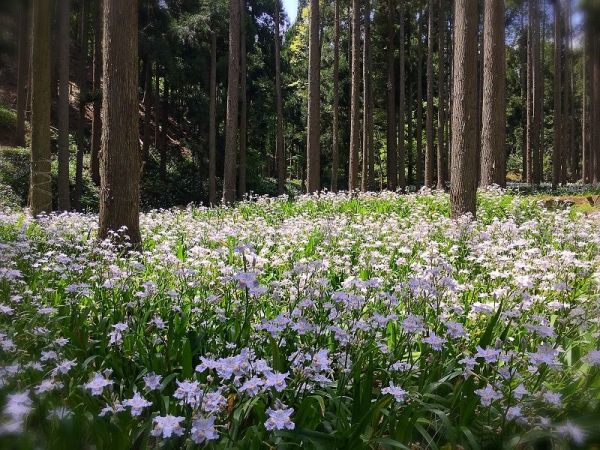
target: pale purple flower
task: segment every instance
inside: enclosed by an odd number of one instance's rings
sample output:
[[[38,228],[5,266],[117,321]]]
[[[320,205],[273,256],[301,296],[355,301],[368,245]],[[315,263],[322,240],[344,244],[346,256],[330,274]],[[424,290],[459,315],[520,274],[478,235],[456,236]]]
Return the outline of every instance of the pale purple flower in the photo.
[[[100,373],[96,372],[91,380],[83,386],[87,389],[90,390],[91,394],[95,396],[101,395],[105,387],[111,386],[113,383],[111,380],[107,379]]]
[[[567,439],[572,441],[576,444],[580,445],[586,442],[586,434],[582,428],[576,425],[569,421],[568,421],[561,425],[556,428],[557,433]]]
[[[270,408],[267,409],[267,413],[269,417],[264,424],[266,429],[270,431],[273,430],[281,430],[285,429],[292,430],[295,428],[295,423],[291,420],[291,416],[295,410],[293,408],[289,408],[285,405],[280,405],[282,408],[274,410]]]
[[[215,416],[210,416],[206,418],[201,417],[192,421],[192,427],[190,432],[190,436],[193,442],[197,444],[201,444],[208,441],[217,440],[219,437],[214,425],[215,421]]]
[[[139,392],[136,392],[132,398],[124,400],[122,404],[126,407],[131,407],[131,416],[138,416],[142,414],[143,409],[152,405],[152,402],[148,401],[143,397],[141,396]]]
[[[152,431],[151,430],[151,435],[155,437],[161,437],[165,439],[171,438],[173,436],[182,436],[186,430],[180,425],[185,419],[184,417],[169,415],[165,416],[161,416],[155,417],[153,421],[154,427]]]
[[[226,398],[222,395],[220,391],[205,393],[202,399],[202,411],[209,413],[219,413],[227,404]]]
[[[422,343],[423,342],[430,345],[435,351],[441,351],[443,346],[443,344],[447,342],[447,340],[442,338],[438,336],[433,332],[430,332],[429,336],[425,338],[422,339]]]
[[[600,350],[592,350],[586,355],[585,359],[589,365],[594,366],[600,366]]]
[[[151,372],[146,375],[143,378],[145,384],[145,388],[147,391],[151,391],[158,390],[160,387],[162,378],[161,375],[158,375],[153,372]]]
[[[475,393],[480,397],[482,406],[490,406],[493,401],[501,399],[504,395],[502,393],[496,390],[492,386],[488,384],[485,388],[475,390]]]
[[[288,373],[268,372],[264,374],[266,378],[265,383],[265,388],[269,388],[273,387],[277,392],[281,392],[285,389],[286,385],[286,378],[288,377]]]
[[[391,380],[388,387],[382,389],[381,392],[384,395],[388,395],[386,394],[392,395],[397,403],[403,403],[408,395],[408,392],[399,387],[394,385],[394,384]]]
[[[203,392],[198,381],[191,381],[185,380],[183,381],[177,381],[178,387],[173,395],[176,399],[180,400],[180,404],[183,405],[187,404],[194,408],[195,408],[199,405],[201,396],[202,396]]]

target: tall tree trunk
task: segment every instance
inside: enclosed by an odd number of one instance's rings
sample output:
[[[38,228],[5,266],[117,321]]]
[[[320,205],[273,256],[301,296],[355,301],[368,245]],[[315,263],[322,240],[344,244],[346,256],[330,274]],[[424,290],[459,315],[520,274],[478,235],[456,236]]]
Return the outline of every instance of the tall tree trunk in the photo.
[[[58,209],[62,211],[68,211],[70,207],[69,153],[69,83],[70,15],[70,0],[62,0],[58,5],[57,17],[58,27],[58,57],[57,55],[59,74],[59,93],[57,109],[58,123]]]
[[[241,15],[240,30],[241,37],[240,48],[240,118],[239,141],[239,184],[238,195],[241,200],[245,196],[247,189],[247,162],[247,72],[247,49],[246,36],[246,0],[240,0],[240,11]]]
[[[521,59],[520,71],[521,91],[521,99],[525,107],[525,114],[523,114],[521,122],[522,132],[522,181],[531,184],[533,181],[533,155],[534,151],[532,146],[533,124],[533,88],[534,84],[533,77],[534,72],[533,55],[533,38],[534,32],[533,21],[533,12],[535,0],[530,0],[523,6],[528,8],[528,24],[525,28],[524,21],[525,11],[521,15],[521,43],[520,47]]]
[[[359,155],[360,139],[360,47],[360,0],[352,0],[352,53],[351,86],[351,106],[350,129],[351,138],[350,143],[349,166],[349,182],[348,189],[351,192],[358,188]]]
[[[283,118],[282,81],[281,83],[281,59],[280,52],[281,40],[280,33],[280,9],[279,0],[275,0],[275,57],[276,79],[276,109],[277,119],[276,152],[277,174],[277,192],[279,196],[285,194],[286,172],[286,163],[284,141]]]
[[[505,161],[506,121],[506,102],[505,98],[506,80],[505,25],[504,0],[487,0],[485,4],[484,17],[484,91],[482,121],[481,186],[488,186],[494,184],[501,186],[506,186]]]
[[[135,249],[141,242],[139,225],[141,156],[139,147],[138,78],[138,1],[103,0],[104,19],[103,28],[103,89],[102,112],[103,121],[100,157],[101,188],[100,193],[99,239],[107,239],[114,232],[125,230],[128,241]]]
[[[334,21],[334,56],[333,79],[333,103],[332,144],[332,168],[331,189],[334,193],[338,191],[339,154],[339,70],[340,48],[340,0],[335,0]]]
[[[156,81],[155,83],[156,89],[154,97],[155,99],[155,147],[157,148],[159,155],[159,174],[161,181],[166,182],[167,180],[167,158],[166,135],[166,127],[167,121],[165,117],[165,112],[167,108],[168,96],[168,83],[166,77],[166,71],[163,69],[160,70],[157,62],[156,73]],[[160,85],[160,77],[161,73],[163,80],[163,93],[161,98]]]
[[[387,52],[387,70],[388,74],[387,83],[387,188],[392,191],[395,191],[397,187],[397,154],[396,99],[395,85],[396,81],[395,76],[395,59],[394,55],[395,51],[394,41],[395,33],[394,27],[395,19],[395,0],[388,0],[387,7],[388,5]]]
[[[31,171],[29,201],[31,213],[34,217],[44,212],[52,212],[52,206],[50,132],[51,82],[51,0],[35,0],[33,4],[33,49],[32,70],[33,76],[32,91],[32,127],[31,150]]]
[[[553,143],[552,164],[553,168],[552,177],[552,186],[555,190],[561,181],[562,160],[561,156],[562,148],[562,95],[562,75],[561,52],[562,35],[561,24],[562,17],[560,0],[554,0],[554,13],[555,17],[554,32],[554,134]]]
[[[85,148],[86,110],[87,100],[87,67],[88,45],[88,22],[89,0],[82,0],[80,7],[79,40],[80,49],[78,78],[79,92],[78,106],[79,112],[77,131],[77,146],[76,163],[75,186],[73,202],[75,210],[80,211],[82,207],[81,202],[83,187],[83,164]]]
[[[408,115],[407,120],[407,145],[406,150],[407,172],[407,186],[415,186],[415,176],[414,155],[413,140],[414,136],[413,121],[413,117],[414,93],[413,85],[408,81],[408,94],[407,101],[408,107],[407,111]]]
[[[591,170],[590,137],[589,117],[590,113],[590,83],[591,79],[590,72],[591,65],[590,54],[590,48],[591,44],[590,39],[589,27],[587,25],[584,32],[583,66],[582,75],[582,138],[582,175],[584,184],[591,183]]]
[[[541,182],[541,173],[540,160],[541,150],[540,135],[542,123],[543,91],[542,83],[543,79],[540,55],[540,45],[539,0],[530,0],[529,5],[529,42],[528,101],[528,116],[527,139],[528,156],[529,160],[528,165],[528,175],[527,182],[538,184]]]
[[[593,29],[590,55],[591,71],[591,107],[590,128],[591,132],[590,139],[590,148],[592,153],[593,165],[593,183],[597,185],[600,181],[600,26],[596,24],[597,27]]]
[[[373,146],[374,142],[373,129],[373,99],[372,66],[371,33],[371,0],[366,0],[365,4],[364,19],[364,47],[363,56],[364,60],[363,69],[363,97],[364,101],[363,112],[363,144],[362,167],[362,183],[361,188],[363,192],[373,188]]]
[[[437,189],[443,190],[446,186],[446,167],[444,151],[444,127],[445,121],[444,114],[445,106],[444,102],[445,98],[444,89],[444,69],[446,65],[444,58],[445,17],[443,0],[438,0],[438,88],[438,109],[437,148]]]
[[[240,48],[241,44],[240,33],[241,17],[240,4],[240,0],[229,0],[229,53],[227,105],[226,134],[224,168],[223,203],[227,204],[231,204],[235,201],[236,193],[236,151],[238,142],[239,124],[238,120],[239,100],[240,64]]]
[[[475,128],[477,111],[477,90],[472,88],[477,84],[477,49],[478,19],[477,2],[470,0],[454,0],[455,16],[454,75],[453,85],[454,99],[452,117],[453,140],[452,145],[453,156],[451,162],[451,190],[450,195],[452,217],[456,219],[464,214],[469,213],[475,215],[476,209],[476,191],[477,185],[476,170],[477,132]]]
[[[90,164],[91,176],[94,183],[98,186],[100,185],[99,162],[99,154],[101,145],[102,123],[101,115],[102,103],[102,22],[103,18],[102,11],[102,0],[96,0],[96,6],[94,38],[93,75],[93,88],[94,94],[92,130],[91,159]]]
[[[319,7],[319,0],[310,0],[309,36],[309,63],[308,106],[307,143],[307,191],[310,193],[316,192],[320,190],[320,63],[321,55],[319,33],[320,16]]]
[[[422,38],[423,34],[422,25],[422,14],[418,21],[417,57],[417,86],[416,109],[416,182],[419,186],[424,184],[424,163],[422,143],[423,129],[423,47]]]
[[[572,24],[572,11],[571,2],[566,2],[567,11],[565,15],[566,35],[567,42],[565,47],[566,59],[566,66],[565,75],[567,79],[564,99],[565,107],[567,111],[568,143],[567,151],[568,161],[568,166],[570,170],[569,174],[566,173],[566,164],[565,167],[565,176],[564,181],[565,183],[569,181],[576,182],[578,178],[579,171],[578,154],[575,144],[575,111],[574,94],[575,90],[574,83],[573,58],[573,50],[572,43],[573,39]]]
[[[216,204],[216,87],[217,65],[217,39],[216,32],[212,30],[210,37],[211,52],[209,98],[209,135],[208,139],[209,143],[209,203],[211,206]]]
[[[426,133],[427,143],[425,159],[425,185],[428,187],[433,187],[434,165],[434,146],[433,123],[433,85],[434,81],[433,66],[434,37],[433,32],[434,21],[433,4],[433,0],[428,0],[428,38],[427,61],[427,100],[426,123]]]
[[[398,185],[403,192],[406,188],[405,145],[405,132],[406,88],[406,65],[405,42],[405,9],[406,5],[404,0],[400,0],[399,25],[399,97],[398,120]]]
[[[15,146],[21,147],[25,147],[25,124],[27,104],[27,88],[30,75],[29,67],[31,50],[29,44],[31,31],[30,22],[30,8],[31,10],[30,0],[24,0],[19,3],[18,21],[19,19],[18,36],[18,64],[17,87],[17,115],[15,137]]]

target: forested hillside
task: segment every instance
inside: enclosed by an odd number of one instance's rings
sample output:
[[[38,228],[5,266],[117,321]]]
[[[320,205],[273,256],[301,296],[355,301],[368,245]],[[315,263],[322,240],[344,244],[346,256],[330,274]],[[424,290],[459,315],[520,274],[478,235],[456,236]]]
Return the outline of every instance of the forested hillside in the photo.
[[[133,0],[1,0],[0,5],[0,450],[63,449],[365,449],[600,449],[600,8],[600,0]]]

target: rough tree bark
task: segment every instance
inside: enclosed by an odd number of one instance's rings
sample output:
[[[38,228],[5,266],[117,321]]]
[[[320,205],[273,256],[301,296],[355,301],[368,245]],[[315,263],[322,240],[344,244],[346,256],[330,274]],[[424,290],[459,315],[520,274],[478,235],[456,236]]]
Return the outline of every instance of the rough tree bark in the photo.
[[[433,66],[433,52],[434,42],[433,29],[434,23],[433,4],[433,0],[428,0],[428,37],[427,60],[427,99],[426,122],[426,138],[427,142],[425,158],[425,186],[429,187],[433,187],[434,166],[434,146],[433,123],[433,85],[434,81]]]
[[[141,239],[139,225],[141,156],[139,147],[138,94],[138,0],[104,0],[103,5],[104,18],[103,29],[103,57],[102,144],[100,154],[100,167],[101,179],[99,228],[98,235],[101,240],[111,236],[111,231],[116,232],[124,230],[130,244],[135,248],[140,245]]]
[[[418,185],[424,185],[424,167],[422,142],[423,132],[423,50],[422,37],[423,33],[422,26],[422,14],[418,21],[417,57],[417,83],[416,106],[416,181]]]
[[[32,85],[32,127],[31,150],[31,170],[29,200],[31,213],[34,217],[39,215],[43,212],[52,212],[52,206],[50,134],[51,72],[51,0],[35,0],[33,4],[33,45],[32,72],[33,76]]]
[[[538,184],[541,182],[541,168],[539,165],[541,150],[540,139],[540,135],[542,123],[543,90],[542,81],[542,72],[540,52],[540,41],[539,0],[530,0],[529,5],[529,44],[528,48],[529,52],[528,69],[528,115],[527,138],[528,157],[527,176],[527,182]]]
[[[235,201],[236,191],[236,160],[239,126],[238,118],[239,106],[240,59],[240,27],[241,21],[240,0],[229,0],[229,54],[227,104],[225,139],[224,172],[223,191],[223,203],[227,204],[231,204]]]
[[[506,77],[505,28],[504,0],[486,0],[484,14],[484,71],[482,125],[481,185],[486,186],[494,184],[505,187],[506,181],[505,169],[506,113],[506,102],[505,97]]]
[[[352,55],[351,86],[350,139],[349,162],[349,180],[348,189],[351,192],[358,188],[359,157],[360,137],[360,39],[360,0],[352,0]]]
[[[58,209],[62,211],[68,211],[70,207],[69,153],[69,92],[70,28],[70,0],[62,0],[58,5],[57,17],[58,27],[58,53],[57,57],[59,74],[59,90],[57,110],[58,128]]]
[[[396,81],[395,76],[395,60],[394,55],[395,51],[394,42],[395,0],[388,0],[387,5],[388,9],[387,38],[387,132],[387,188],[392,191],[395,191],[397,187],[397,154],[396,99],[395,85]]]
[[[310,0],[309,36],[308,101],[307,140],[307,191],[310,193],[316,192],[320,190],[320,63],[321,55],[319,33],[320,14],[319,13],[319,0]]]
[[[451,215],[455,219],[467,213],[475,215],[476,211],[476,191],[477,185],[476,170],[477,132],[475,128],[477,111],[477,90],[472,88],[477,84],[477,47],[478,21],[477,2],[470,0],[455,0],[454,5],[455,26],[454,65],[452,127],[452,146],[453,156],[451,162],[451,187],[450,191],[451,207]]]
[[[333,103],[332,135],[332,166],[331,189],[334,193],[338,191],[339,152],[339,70],[340,48],[340,0],[335,0],[334,13],[334,55],[333,78]]]
[[[239,153],[238,196],[241,200],[245,196],[247,189],[247,110],[247,67],[246,22],[246,0],[240,0],[240,68],[240,113],[239,136]]]

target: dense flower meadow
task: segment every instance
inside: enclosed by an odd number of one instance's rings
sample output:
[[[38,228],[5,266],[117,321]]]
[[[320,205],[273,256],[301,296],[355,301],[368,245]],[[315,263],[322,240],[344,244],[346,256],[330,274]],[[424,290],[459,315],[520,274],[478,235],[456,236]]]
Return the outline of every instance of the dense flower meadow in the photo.
[[[560,448],[589,447],[600,441],[600,216],[565,210],[548,211],[530,200],[492,191],[480,195],[478,220],[449,220],[447,196],[441,193],[332,195],[246,202],[234,208],[163,210],[142,215],[144,249],[124,254],[122,247],[95,241],[96,216],[76,214],[53,215],[34,221],[20,211],[7,209],[0,213],[0,448],[122,449],[131,448],[292,448],[327,449],[523,448],[540,443]]]

